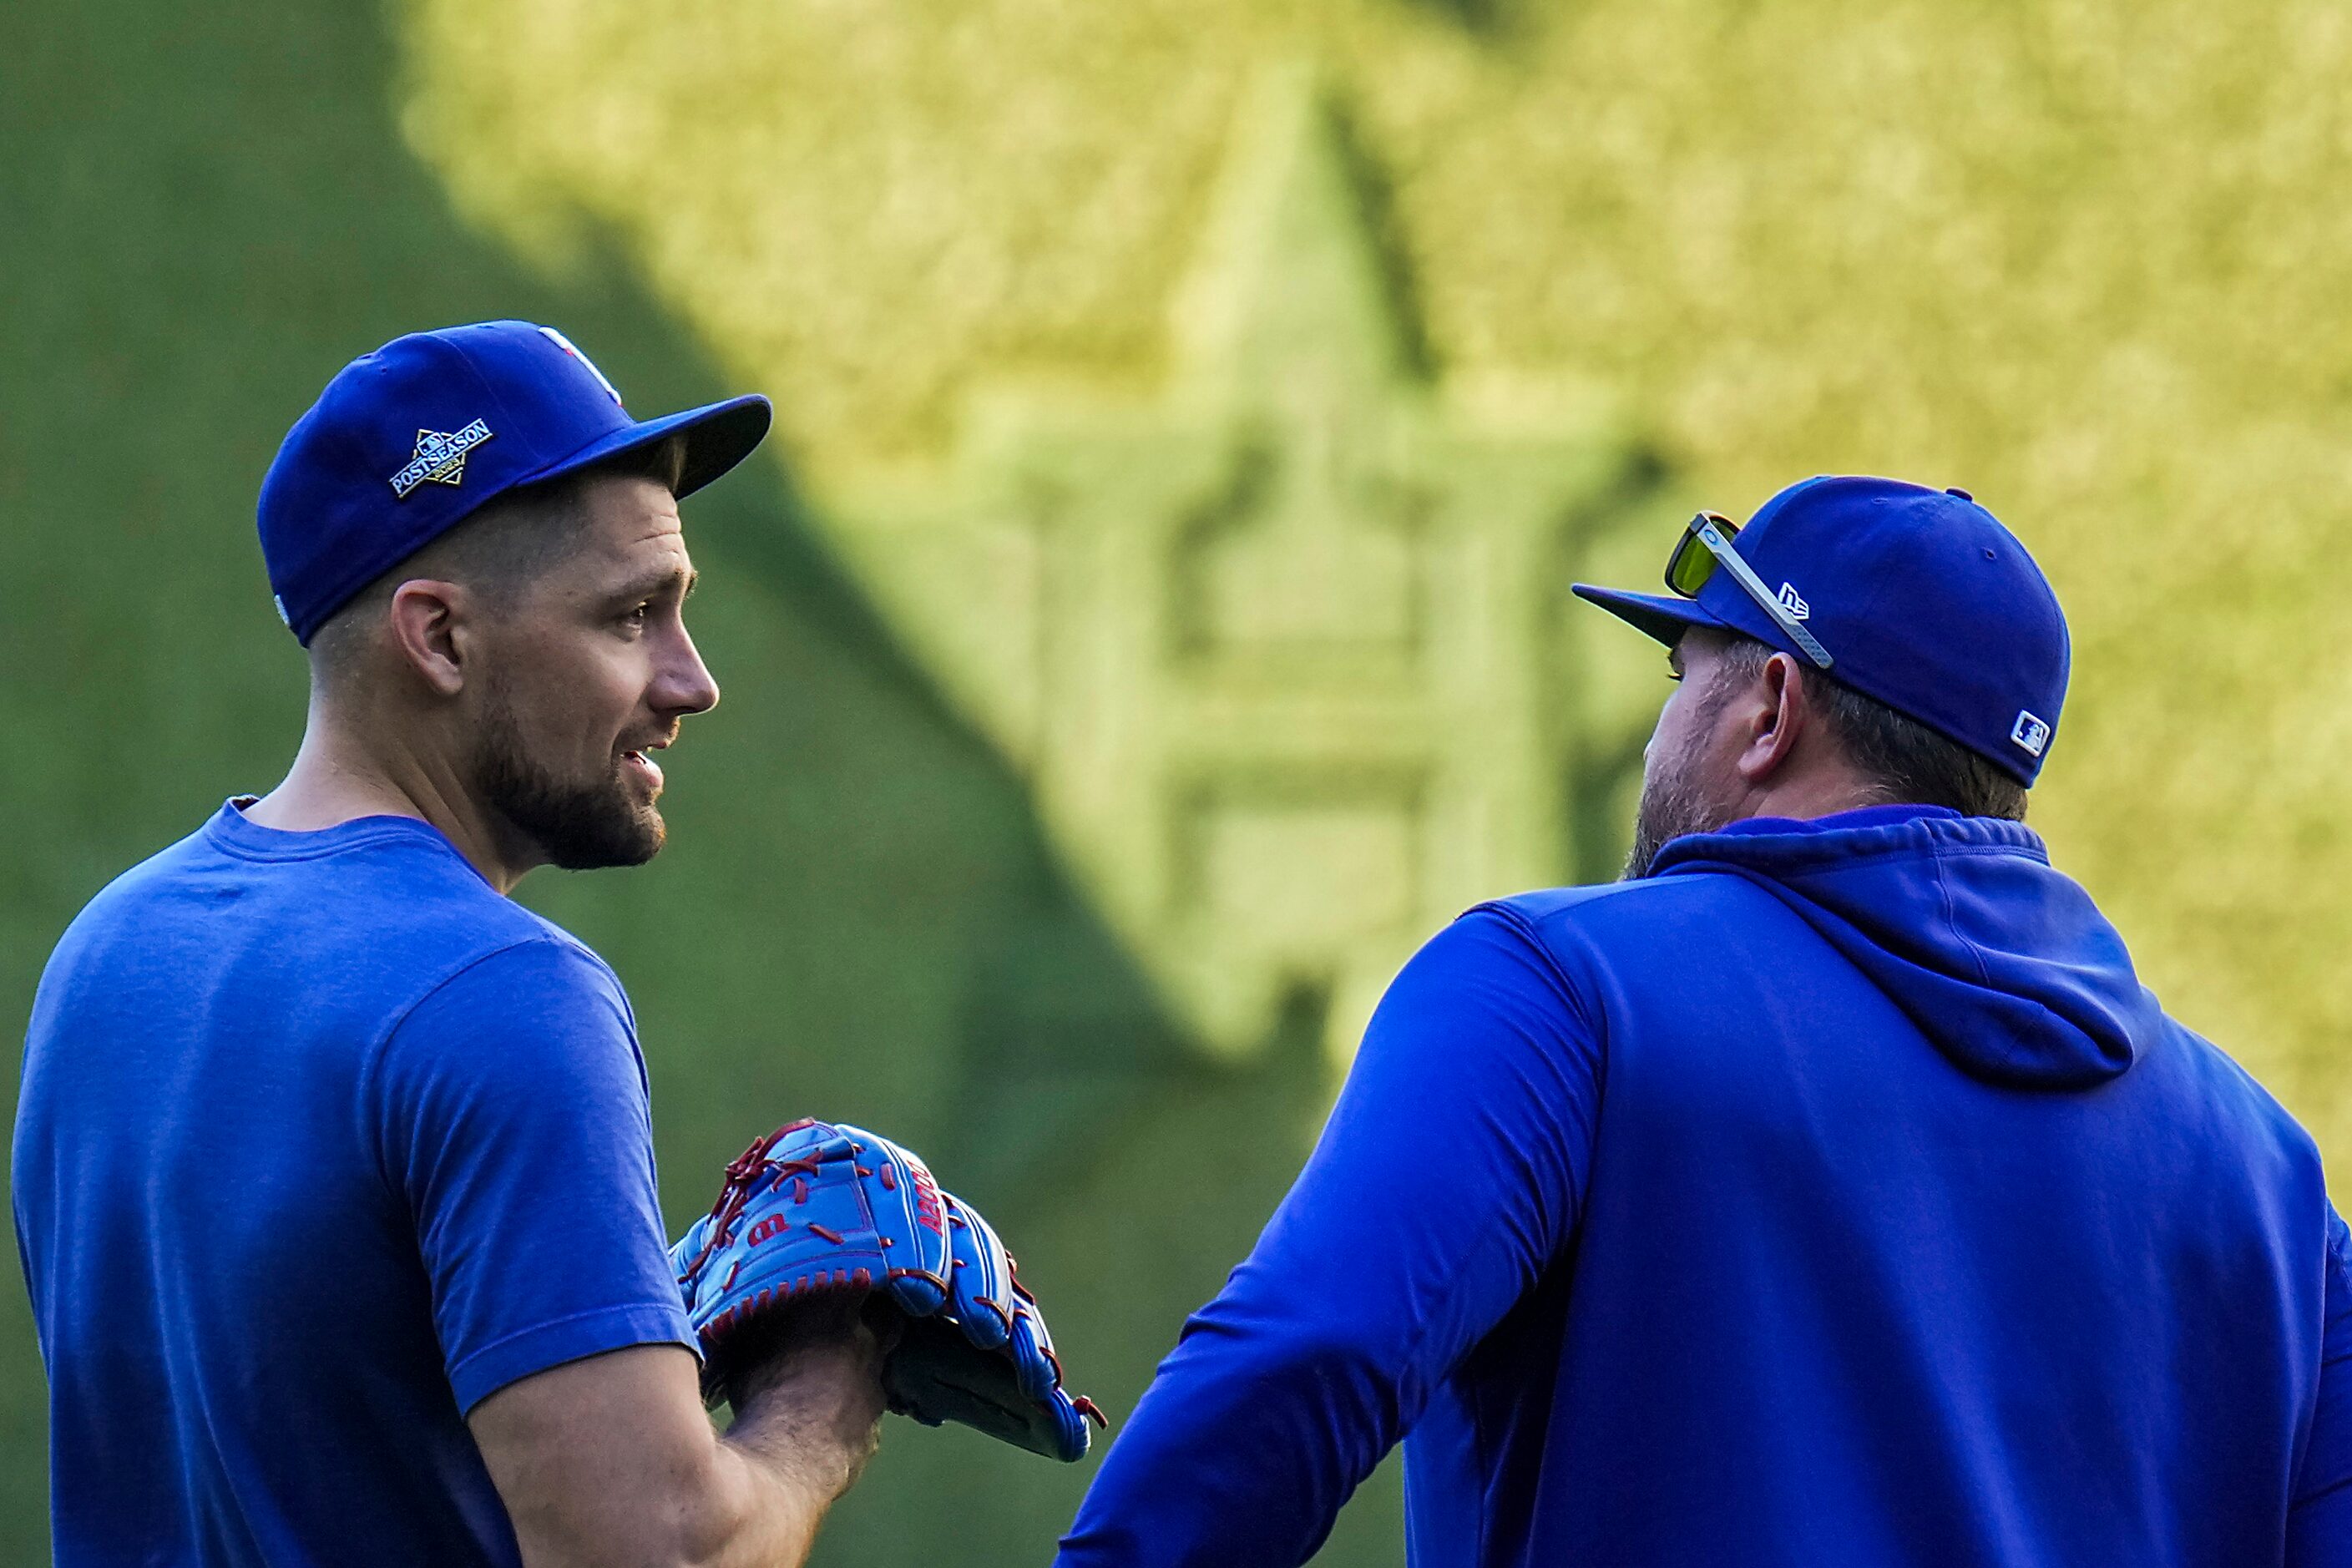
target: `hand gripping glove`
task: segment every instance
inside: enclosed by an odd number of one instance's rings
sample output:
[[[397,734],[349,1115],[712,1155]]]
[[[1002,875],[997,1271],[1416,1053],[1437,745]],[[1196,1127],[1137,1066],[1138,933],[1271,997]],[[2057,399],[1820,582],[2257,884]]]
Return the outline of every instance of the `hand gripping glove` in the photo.
[[[884,1390],[890,1408],[932,1426],[954,1420],[1031,1451],[1074,1462],[1088,1450],[1087,1418],[1105,1423],[1092,1401],[1066,1394],[1045,1323],[995,1231],[971,1207],[940,1188],[919,1156],[857,1127],[802,1119],[756,1142],[729,1169],[718,1203],[671,1248],[671,1261],[704,1354],[704,1398],[714,1405],[723,1397],[730,1354],[757,1318],[785,1302],[825,1291],[872,1292],[900,1314],[904,1329],[884,1363]]]

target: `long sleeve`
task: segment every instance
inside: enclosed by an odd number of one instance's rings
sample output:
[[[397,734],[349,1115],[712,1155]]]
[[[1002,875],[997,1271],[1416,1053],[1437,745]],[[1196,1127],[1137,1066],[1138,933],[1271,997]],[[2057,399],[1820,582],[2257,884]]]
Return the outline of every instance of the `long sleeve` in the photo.
[[[1430,941],[1395,980],[1376,1013],[1339,1101],[1301,1176],[1223,1291],[1192,1318],[1108,1457],[1057,1558],[1064,1568],[1296,1568],[1319,1547],[1343,1502],[1417,1420],[1434,1389],[1525,1292],[1573,1230],[1591,1155],[1599,1094],[1600,1048],[1576,995],[1514,914],[1490,907],[1473,911]]]
[[[2340,1216],[2331,1214],[2326,1313],[2319,1391],[2312,1428],[2305,1445],[2289,1517],[2287,1568],[2352,1568],[2352,1233]]]

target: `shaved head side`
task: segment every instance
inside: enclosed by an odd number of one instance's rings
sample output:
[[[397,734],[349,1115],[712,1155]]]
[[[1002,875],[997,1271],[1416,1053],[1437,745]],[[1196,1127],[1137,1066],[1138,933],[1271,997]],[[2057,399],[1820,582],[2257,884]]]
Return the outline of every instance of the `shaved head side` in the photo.
[[[545,483],[521,487],[494,500],[479,512],[383,574],[318,629],[308,647],[313,689],[325,692],[346,686],[364,663],[362,656],[393,594],[402,583],[425,578],[460,583],[501,605],[512,603],[572,546],[582,515],[582,495],[602,479],[634,478],[653,480],[676,493],[687,452],[682,438],[672,437]]]

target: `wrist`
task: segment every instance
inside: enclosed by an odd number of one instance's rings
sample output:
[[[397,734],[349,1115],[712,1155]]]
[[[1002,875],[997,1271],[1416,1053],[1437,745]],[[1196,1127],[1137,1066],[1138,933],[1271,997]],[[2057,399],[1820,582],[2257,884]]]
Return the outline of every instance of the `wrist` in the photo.
[[[773,1321],[758,1324],[759,1338],[731,1355],[721,1380],[736,1416],[729,1439],[791,1465],[812,1488],[832,1498],[849,1487],[878,1445],[878,1423],[884,1405],[881,1384],[882,1349],[874,1332],[858,1320],[856,1305],[817,1301],[773,1314]]]

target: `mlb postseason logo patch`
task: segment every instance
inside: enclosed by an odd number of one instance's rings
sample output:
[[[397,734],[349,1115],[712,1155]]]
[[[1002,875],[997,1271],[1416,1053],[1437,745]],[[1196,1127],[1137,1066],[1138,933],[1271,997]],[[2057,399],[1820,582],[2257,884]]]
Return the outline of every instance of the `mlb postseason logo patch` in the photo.
[[[2021,710],[2014,722],[2011,737],[2012,742],[2031,755],[2039,758],[2042,753],[2051,737],[2052,731],[2049,723],[2027,710]]]
[[[457,486],[462,482],[467,454],[492,437],[492,433],[482,419],[477,418],[457,432],[443,433],[419,429],[413,459],[389,479],[397,498],[404,500],[424,483],[432,482]]]

